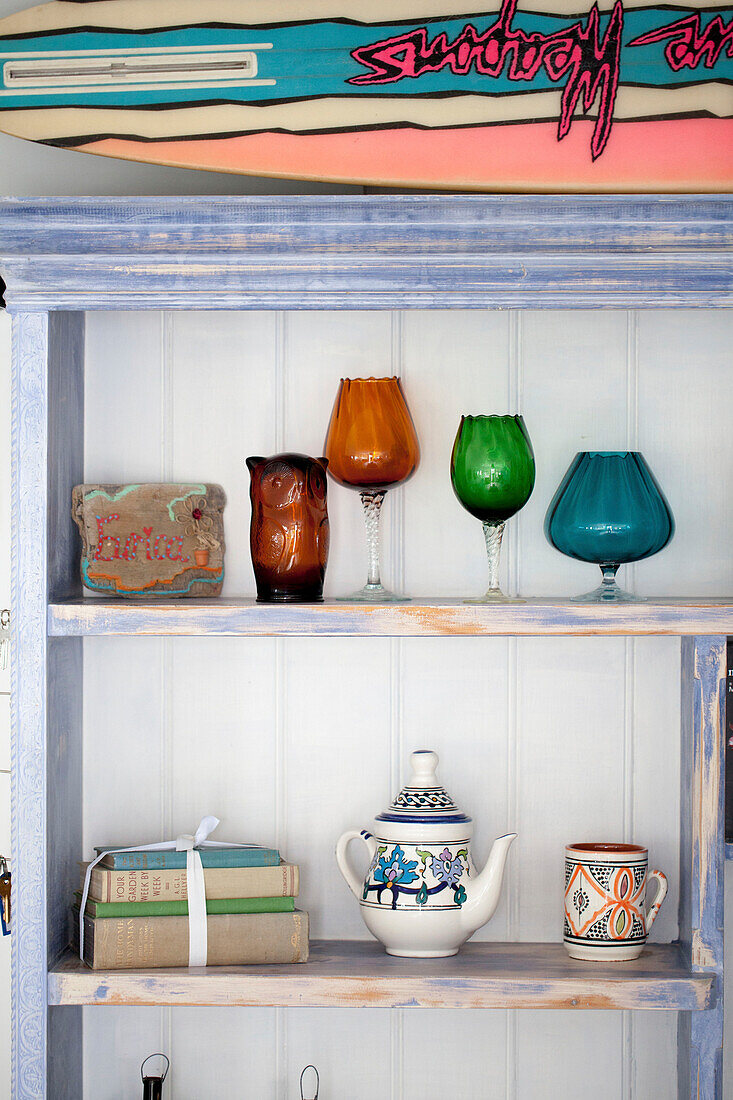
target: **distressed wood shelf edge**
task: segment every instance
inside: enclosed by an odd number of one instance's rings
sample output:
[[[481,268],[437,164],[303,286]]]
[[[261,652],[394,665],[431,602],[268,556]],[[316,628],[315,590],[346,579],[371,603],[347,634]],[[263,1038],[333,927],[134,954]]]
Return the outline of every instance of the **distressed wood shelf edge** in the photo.
[[[79,256],[1,257],[0,264],[12,287],[7,299],[10,310],[51,310],[146,309],[155,297],[162,308],[173,310],[261,310],[507,308],[607,308],[733,307],[733,259],[724,252],[663,251],[629,256],[611,252],[565,256],[535,252],[519,243],[517,253],[466,253],[421,255],[406,248],[401,256],[371,257],[367,264],[358,254],[245,255],[234,258],[187,253],[173,259],[168,254],[119,256]]]
[[[316,941],[311,946],[311,959],[307,964],[182,969],[91,971],[69,952],[49,973],[48,995],[49,1005],[220,1005],[308,1007],[631,1009],[703,1011],[713,1005],[716,994],[714,971],[692,971],[677,944],[650,945],[637,961],[618,964],[586,963],[570,959],[561,943],[477,943],[465,945],[457,956],[443,959],[404,959],[387,956],[379,945],[371,942]]]
[[[461,598],[447,599],[417,598],[407,604],[354,604],[330,600],[320,604],[258,604],[254,599],[155,601],[88,598],[49,604],[48,631],[50,636],[134,635],[357,636],[526,635],[718,635],[733,633],[733,597],[717,599],[651,599],[635,604],[602,605],[582,604],[560,599],[532,598],[517,604],[466,604]]]
[[[302,196],[289,199],[245,196],[218,201],[189,199],[0,199],[0,269],[7,284],[6,300],[10,312],[109,309],[215,309],[582,308],[733,307],[733,249],[730,235],[731,201],[729,196],[473,196]]]

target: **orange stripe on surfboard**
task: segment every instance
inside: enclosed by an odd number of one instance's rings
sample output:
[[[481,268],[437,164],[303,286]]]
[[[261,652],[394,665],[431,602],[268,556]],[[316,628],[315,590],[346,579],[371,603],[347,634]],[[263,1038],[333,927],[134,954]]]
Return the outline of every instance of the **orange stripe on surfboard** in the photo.
[[[594,163],[588,150],[593,121],[575,119],[570,134],[558,143],[555,123],[515,124],[464,129],[422,131],[408,128],[315,135],[262,133],[237,137],[153,142],[107,139],[76,147],[95,154],[193,168],[266,176],[386,185],[523,191],[731,190],[733,186],[733,120],[709,119],[615,122],[608,147]]]

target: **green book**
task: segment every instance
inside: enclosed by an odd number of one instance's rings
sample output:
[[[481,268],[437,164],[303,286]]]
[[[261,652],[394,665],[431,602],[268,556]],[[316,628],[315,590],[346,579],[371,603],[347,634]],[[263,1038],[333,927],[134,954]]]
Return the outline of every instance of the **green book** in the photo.
[[[169,901],[123,902],[103,903],[87,899],[86,914],[94,918],[113,918],[159,916],[188,916],[188,903],[186,899]],[[218,899],[207,899],[206,910],[208,915],[247,914],[260,913],[293,912],[295,908],[295,898],[277,897]],[[78,891],[75,895],[77,907],[81,905],[82,896]]]

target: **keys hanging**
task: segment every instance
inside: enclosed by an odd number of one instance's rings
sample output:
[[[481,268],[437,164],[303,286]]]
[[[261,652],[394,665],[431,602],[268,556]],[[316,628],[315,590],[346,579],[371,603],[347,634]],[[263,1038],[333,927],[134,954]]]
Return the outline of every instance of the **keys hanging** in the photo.
[[[11,874],[9,870],[7,861],[4,856],[0,856],[0,922],[3,936],[9,935],[11,931]]]
[[[0,613],[0,671],[4,671],[8,668],[10,652],[10,630],[11,614],[9,609],[3,609]]]

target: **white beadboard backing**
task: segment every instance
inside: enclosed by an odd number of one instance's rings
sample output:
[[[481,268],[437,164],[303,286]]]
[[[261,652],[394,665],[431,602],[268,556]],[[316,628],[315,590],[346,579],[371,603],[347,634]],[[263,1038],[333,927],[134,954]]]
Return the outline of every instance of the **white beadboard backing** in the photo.
[[[709,595],[732,574],[731,544],[733,472],[730,411],[733,406],[733,357],[731,336],[733,317],[724,311],[716,321],[707,313],[708,323],[686,310],[639,314],[638,359],[639,446],[666,490],[677,521],[677,534],[648,572],[641,563],[637,567],[639,591],[646,594],[662,589],[681,594]]]
[[[557,940],[561,937],[563,845],[581,839],[636,840],[670,877],[670,892],[651,935],[662,942],[676,937],[679,786],[679,640],[672,638],[454,638],[399,639],[98,638],[85,640],[84,843],[141,842],[191,831],[205,812],[221,817],[220,838],[275,842],[302,867],[302,906],[310,911],[314,937],[364,938],[358,907],[334,866],[333,845],[343,829],[367,826],[405,778],[410,750],[431,746],[441,754],[441,779],[476,822],[476,856],[483,861],[496,834],[516,830],[501,903],[479,939]],[[536,595],[575,595],[596,585],[598,569],[561,556],[543,539],[542,520],[552,494],[577,449],[643,449],[678,516],[678,534],[661,555],[626,569],[621,581],[643,593],[724,595],[733,589],[731,489],[732,317],[729,312],[458,312],[411,313],[91,314],[87,317],[86,479],[219,480],[227,490],[225,595],[252,595],[247,456],[291,449],[319,455],[339,378],[400,373],[421,441],[422,463],[410,484],[388,495],[383,517],[384,579],[416,595],[479,595],[487,581],[481,527],[455,501],[449,479],[450,451],[461,413],[523,411],[537,456],[537,483],[531,502],[508,526],[502,568],[507,591]],[[323,1097],[411,1099],[448,1092],[476,1100],[582,1100],[591,1070],[598,1095],[611,1100],[675,1094],[675,1014],[366,1010],[132,1009],[85,1010],[85,1087],[100,1100],[126,1100],[139,1092],[138,1063],[155,1048],[171,1053],[176,1100],[253,1096],[281,1100],[296,1096],[300,1068],[312,1060],[320,1067]],[[325,593],[343,595],[364,583],[366,560],[358,495],[329,483],[332,548]]]
[[[3,310],[0,314],[0,609],[10,607],[10,545],[11,507],[10,434],[10,395],[11,319]],[[0,853],[11,858],[10,798],[10,661],[5,669],[0,669]],[[10,993],[11,971],[11,937],[0,937],[0,1095],[11,1095],[11,1000]]]
[[[0,772],[10,773],[10,692],[6,692],[0,691]],[[3,674],[7,674],[9,670],[9,660],[8,667]]]

